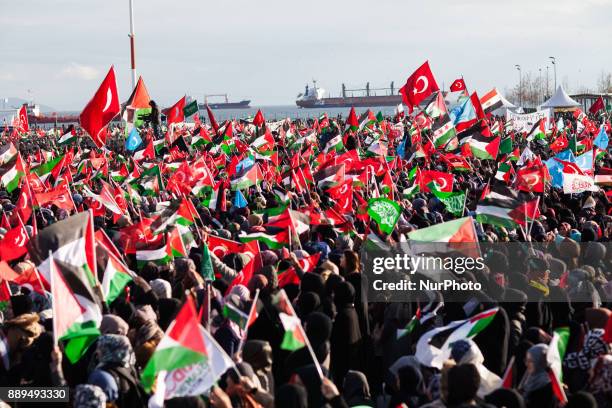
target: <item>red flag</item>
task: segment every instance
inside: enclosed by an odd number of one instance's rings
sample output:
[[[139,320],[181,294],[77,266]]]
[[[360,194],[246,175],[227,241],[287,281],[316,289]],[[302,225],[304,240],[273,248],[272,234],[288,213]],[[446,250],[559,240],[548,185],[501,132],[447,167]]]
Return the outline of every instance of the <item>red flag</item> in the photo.
[[[330,188],[327,191],[329,195],[332,199],[336,201],[337,207],[344,214],[352,212],[353,210],[352,202],[353,198],[353,189],[352,185],[353,181],[350,177],[340,184]]]
[[[10,261],[20,258],[27,253],[26,245],[29,241],[29,237],[24,225],[20,223],[20,225],[8,231],[0,242],[0,259]]]
[[[21,189],[19,197],[16,203],[17,212],[21,218],[22,222],[27,222],[29,219],[32,213],[33,204],[32,195],[27,178],[23,182]]]
[[[102,131],[108,124],[120,111],[120,106],[114,70],[112,65],[107,75],[93,97],[80,114],[80,123],[83,128],[91,137],[98,148],[102,147],[105,143],[106,139],[106,133]]]
[[[166,113],[167,119],[167,125],[174,123],[184,122],[184,118],[185,119],[183,110],[185,106],[186,101],[186,97],[184,96],[178,101],[174,105],[167,109]]]
[[[542,165],[533,165],[528,167],[523,168],[517,171],[517,178],[518,186],[519,190],[526,191],[530,191],[544,193],[544,182],[546,174]]]
[[[265,123],[265,120],[261,110],[258,110],[254,118],[253,123],[255,126],[260,127]]]
[[[595,114],[599,111],[603,109],[605,109],[605,104],[603,98],[600,96],[591,106],[589,109],[589,112],[593,114]]]
[[[216,134],[218,132],[219,126],[216,120],[212,111],[208,105],[206,105],[207,112],[209,119],[209,121],[212,127]]]
[[[352,128],[358,128],[359,126],[358,117],[357,119],[356,113],[354,107],[353,108],[352,106],[347,119],[347,125],[351,127]]]
[[[463,91],[463,92],[467,93],[467,89],[463,78],[458,78],[460,79],[457,79],[451,84],[450,89],[451,92]]]
[[[404,103],[409,107],[410,112],[412,112],[414,106],[416,106],[434,92],[440,90],[430,69],[428,61],[426,61],[423,65],[418,68],[408,79],[405,85],[400,90],[401,95],[402,93]]]
[[[29,130],[29,126],[27,113],[26,104],[23,104],[19,111],[19,132],[24,133],[28,132]]]
[[[420,191],[425,192],[430,192],[428,185],[429,183],[434,182],[438,185],[438,190],[445,192],[452,192],[453,190],[454,175],[449,173],[442,172],[433,170],[424,170],[419,173],[419,177],[417,181],[419,184]]]
[[[63,184],[55,189],[50,191],[46,193],[35,193],[34,197],[38,205],[42,206],[46,204],[54,204],[58,207],[69,211],[75,209],[75,206],[71,196],[70,192],[65,184]]]

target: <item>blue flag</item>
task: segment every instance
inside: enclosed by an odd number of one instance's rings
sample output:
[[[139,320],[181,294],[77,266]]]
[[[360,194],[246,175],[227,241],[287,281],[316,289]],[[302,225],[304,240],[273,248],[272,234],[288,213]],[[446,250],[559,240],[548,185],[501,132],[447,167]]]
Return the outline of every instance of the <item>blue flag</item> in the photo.
[[[236,190],[236,193],[234,199],[233,205],[237,208],[242,208],[247,207],[248,203],[246,199],[240,190]]]
[[[240,174],[249,170],[255,165],[255,162],[253,158],[249,156],[243,160],[238,163],[236,167],[236,174]]]
[[[576,161],[575,157],[571,149],[567,149],[554,156],[559,159],[570,162],[575,163]]]
[[[396,150],[397,156],[399,156],[402,160],[405,156],[406,142],[406,138],[408,137],[404,137],[404,138],[400,144],[398,146]]]
[[[126,140],[126,150],[130,151],[134,151],[142,144],[142,140],[136,127],[134,127],[130,132],[127,139]]]
[[[608,146],[609,142],[609,138],[607,134],[603,125],[600,127],[600,131],[598,135],[594,140],[594,145],[598,147],[598,148],[602,150],[606,150]]]
[[[577,156],[575,162],[581,170],[592,170],[594,165],[594,159],[593,150],[591,150],[579,156]]]
[[[563,165],[559,162],[553,158],[549,158],[548,160],[544,162],[547,167],[550,174],[552,178],[552,183],[551,183],[553,187],[563,187]]]

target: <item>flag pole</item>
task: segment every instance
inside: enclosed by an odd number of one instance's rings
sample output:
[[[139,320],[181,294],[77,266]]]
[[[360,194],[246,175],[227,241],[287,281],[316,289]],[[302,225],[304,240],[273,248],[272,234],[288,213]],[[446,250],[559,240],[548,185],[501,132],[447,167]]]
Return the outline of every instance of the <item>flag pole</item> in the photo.
[[[249,325],[249,321],[247,319],[247,325],[244,331],[244,333],[240,340],[237,350],[239,352],[242,350],[248,334]],[[252,303],[249,313],[248,318],[249,320],[250,318],[254,308],[256,309],[257,305],[258,297],[259,297],[260,289],[257,289],[254,297]]]
[[[53,328],[52,326],[53,332],[53,342],[54,348],[58,346],[57,329],[57,299],[53,298],[52,294],[52,318]],[[51,294],[53,293],[54,284],[54,272],[55,274],[54,267],[55,269],[52,251],[50,249],[49,253],[50,267],[49,279]]]
[[[465,193],[463,206],[462,211],[462,216],[464,216],[466,208],[467,198],[469,193],[469,189],[466,189]]]
[[[130,41],[131,70],[132,89],[136,88],[136,74],[135,51],[135,42],[134,23],[134,19],[133,0],[129,0],[129,5],[130,27],[130,31],[129,35]]]

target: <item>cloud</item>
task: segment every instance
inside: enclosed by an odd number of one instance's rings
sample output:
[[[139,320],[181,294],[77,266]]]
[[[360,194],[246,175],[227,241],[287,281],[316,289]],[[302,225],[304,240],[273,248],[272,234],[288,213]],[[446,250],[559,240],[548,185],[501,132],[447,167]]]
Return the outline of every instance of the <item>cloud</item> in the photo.
[[[95,79],[99,77],[99,71],[97,68],[90,66],[76,63],[72,62],[61,70],[59,76],[66,78],[74,78],[84,80],[91,80]]]

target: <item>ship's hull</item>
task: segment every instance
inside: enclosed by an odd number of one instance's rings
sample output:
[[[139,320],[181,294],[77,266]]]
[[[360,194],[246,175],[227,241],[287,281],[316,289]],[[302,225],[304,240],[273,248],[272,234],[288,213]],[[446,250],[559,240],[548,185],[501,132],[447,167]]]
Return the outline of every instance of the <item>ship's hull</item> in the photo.
[[[250,107],[249,105],[251,101],[249,100],[243,100],[239,102],[217,103],[208,103],[209,107],[214,110],[219,109],[245,109]],[[201,104],[200,103],[199,108],[203,109],[207,109],[205,104]]]
[[[316,100],[297,100],[296,105],[303,108],[333,108],[356,107],[367,107],[390,106],[396,106],[403,102],[401,95],[384,95],[381,96],[345,97],[347,98],[337,97],[323,98]]]
[[[32,115],[28,115],[28,122],[32,124],[52,124],[56,123],[60,124],[71,123],[79,123],[79,117],[75,115],[42,115],[36,116]]]

